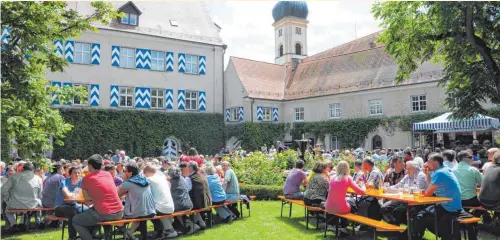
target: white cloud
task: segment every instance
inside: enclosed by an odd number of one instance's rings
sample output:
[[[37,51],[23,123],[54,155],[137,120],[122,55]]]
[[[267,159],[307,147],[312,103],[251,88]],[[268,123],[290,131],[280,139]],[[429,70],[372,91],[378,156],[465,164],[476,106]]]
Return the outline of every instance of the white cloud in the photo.
[[[271,13],[276,1],[233,1],[223,2],[216,1],[208,3],[213,21],[223,28],[220,33],[224,43],[228,45],[225,62],[227,65],[230,55],[268,62],[274,62],[274,29],[271,25],[274,21]],[[370,12],[373,2],[361,1],[362,2],[312,1],[307,3],[309,11],[308,22],[308,53],[312,55],[355,39],[357,31],[357,37],[361,37],[380,30],[377,23]]]

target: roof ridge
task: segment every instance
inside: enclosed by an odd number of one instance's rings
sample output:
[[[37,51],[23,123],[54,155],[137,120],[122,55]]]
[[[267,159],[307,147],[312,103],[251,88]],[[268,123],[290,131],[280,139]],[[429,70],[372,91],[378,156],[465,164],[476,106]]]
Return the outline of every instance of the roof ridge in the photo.
[[[326,57],[314,59],[306,61],[301,62],[303,63],[313,62],[316,61],[323,60],[331,58],[339,57],[362,52],[367,51],[369,51],[381,48],[385,48],[385,45],[380,45],[382,46],[372,47],[374,48],[369,48],[357,51],[347,53],[335,55]]]
[[[263,63],[272,65],[281,66],[286,66],[284,65],[278,64],[266,62],[262,61],[256,60],[245,58],[233,56],[229,56],[232,58],[237,58],[239,59],[251,61]]]

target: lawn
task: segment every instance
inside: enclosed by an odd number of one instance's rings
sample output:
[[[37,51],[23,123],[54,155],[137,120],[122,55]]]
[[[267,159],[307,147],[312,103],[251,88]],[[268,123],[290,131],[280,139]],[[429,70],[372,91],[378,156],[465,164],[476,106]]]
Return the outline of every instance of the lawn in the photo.
[[[249,219],[247,210],[243,208],[245,218],[235,221],[231,224],[227,224],[217,225],[210,229],[207,229],[196,234],[181,238],[186,240],[195,239],[263,239],[267,240],[272,239],[323,239],[323,232],[319,230],[305,230],[304,208],[293,206],[292,218],[288,218],[287,214],[282,219],[280,216],[280,202],[276,201],[254,201],[251,205],[251,216]],[[46,231],[12,236],[12,237],[1,239],[32,240],[34,239],[39,240],[57,240],[61,239],[61,234],[60,229],[51,229]],[[372,239],[372,236],[361,237],[357,236],[344,239]],[[499,237],[485,236],[482,233],[480,239],[500,239]],[[426,239],[435,239],[433,234],[428,232],[425,236]],[[333,233],[329,231],[327,239],[334,239]],[[153,230],[151,224],[149,229]]]

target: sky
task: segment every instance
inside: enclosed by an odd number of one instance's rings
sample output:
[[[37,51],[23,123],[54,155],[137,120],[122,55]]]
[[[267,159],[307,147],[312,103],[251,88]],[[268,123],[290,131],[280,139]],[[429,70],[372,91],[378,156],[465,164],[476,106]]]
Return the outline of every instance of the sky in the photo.
[[[274,62],[274,34],[272,10],[277,1],[209,1],[208,5],[211,14],[212,20],[222,28],[220,34],[223,41],[228,47],[226,51],[225,62],[226,66],[230,56],[234,56],[267,62]],[[308,19],[308,50],[309,56],[318,53],[377,31],[381,29],[378,25],[379,21],[376,21],[370,12],[372,4],[376,1],[307,1],[309,12]]]

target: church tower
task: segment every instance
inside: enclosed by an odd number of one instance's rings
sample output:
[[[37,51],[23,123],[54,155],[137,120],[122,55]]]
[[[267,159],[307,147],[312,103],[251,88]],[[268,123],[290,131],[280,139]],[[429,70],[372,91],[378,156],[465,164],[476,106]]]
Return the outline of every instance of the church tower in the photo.
[[[307,57],[307,24],[308,8],[306,2],[292,1],[280,1],[273,7],[272,14],[275,21],[273,25],[275,32],[275,64],[284,64],[291,63],[293,58],[302,59]]]

